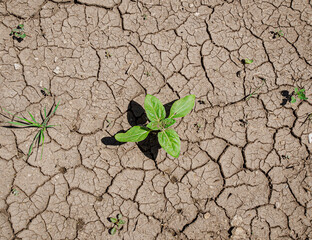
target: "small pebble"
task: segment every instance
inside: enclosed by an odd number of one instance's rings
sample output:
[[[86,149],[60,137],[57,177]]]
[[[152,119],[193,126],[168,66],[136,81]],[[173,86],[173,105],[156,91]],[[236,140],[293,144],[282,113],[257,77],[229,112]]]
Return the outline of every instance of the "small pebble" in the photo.
[[[309,142],[311,145],[312,141],[312,133],[310,133],[309,136]]]
[[[198,13],[197,11],[194,15],[197,17],[200,15],[199,11]]]
[[[59,74],[61,72],[59,67],[57,66],[54,70],[53,72],[57,74]]]
[[[14,63],[14,67],[16,71],[17,70],[21,68],[21,65],[17,63]]]
[[[210,213],[208,212],[204,214],[204,218],[206,219],[209,219],[210,215]]]

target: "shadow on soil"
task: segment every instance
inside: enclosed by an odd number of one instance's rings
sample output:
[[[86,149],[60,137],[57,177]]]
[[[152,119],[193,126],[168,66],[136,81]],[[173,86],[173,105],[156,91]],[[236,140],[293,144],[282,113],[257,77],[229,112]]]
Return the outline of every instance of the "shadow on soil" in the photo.
[[[154,160],[157,158],[158,152],[158,151],[161,147],[158,142],[157,136],[157,132],[155,131],[150,133],[146,139],[142,141],[137,143],[137,145],[144,155],[149,158]],[[128,121],[131,126],[132,127],[138,125],[146,125],[148,120],[143,107],[136,102],[135,101],[131,101],[128,106],[127,113],[127,117]],[[101,139],[101,140],[104,145],[105,145],[117,146],[122,145],[127,143],[118,142],[114,137],[105,137]],[[171,102],[164,105],[167,115],[168,117],[170,110],[170,109],[174,101]],[[127,131],[120,131],[115,134],[125,132]]]

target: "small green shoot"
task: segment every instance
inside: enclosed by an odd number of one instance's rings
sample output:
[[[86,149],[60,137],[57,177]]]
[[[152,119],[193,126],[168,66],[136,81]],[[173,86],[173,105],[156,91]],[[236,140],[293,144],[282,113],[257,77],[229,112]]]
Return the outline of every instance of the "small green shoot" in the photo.
[[[170,155],[176,158],[178,157],[180,153],[181,145],[179,136],[176,131],[170,128],[168,128],[176,122],[175,118],[183,117],[190,113],[193,108],[195,104],[195,95],[189,95],[174,102],[170,110],[169,118],[166,118],[166,113],[165,108],[162,104],[159,99],[151,95],[147,94],[145,99],[144,106],[146,112],[147,118],[151,121],[145,126],[135,126],[131,128],[125,133],[119,133],[115,135],[115,139],[120,142],[138,142],[142,141],[147,137],[149,133],[153,131],[157,131],[158,141],[161,147]]]
[[[48,89],[44,87],[43,89],[42,87],[40,91],[42,94],[43,95],[46,97],[47,96],[51,96],[52,95]]]
[[[195,128],[196,126],[197,132],[198,133],[202,127],[200,123],[195,123],[194,126]]]
[[[281,30],[277,31],[276,29],[276,31],[272,31],[269,33],[273,34],[273,37],[271,38],[275,39],[276,37],[280,38],[278,37],[283,37],[284,35],[283,31]]]
[[[17,189],[13,188],[12,187],[11,192],[14,196],[17,196],[19,192]]]
[[[300,100],[304,100],[303,101],[308,99],[305,95],[305,90],[304,88],[299,90],[298,88],[294,88],[295,92],[294,91],[294,96],[291,97],[291,103],[295,103],[297,99],[296,98],[297,96]]]
[[[152,75],[147,71],[143,74],[148,77]]]
[[[245,64],[249,64],[253,63],[253,60],[252,59],[248,59],[246,58],[242,60],[242,63]]]
[[[24,24],[20,24],[15,28],[13,28],[10,34],[10,36],[11,36],[19,42],[21,42],[26,36],[25,32],[24,31]]]
[[[118,231],[116,230],[120,230],[123,224],[125,224],[125,222],[126,221],[122,220],[122,216],[123,215],[119,214],[118,213],[117,218],[110,218],[110,222],[114,223],[114,227],[110,229],[110,234],[113,235]]]
[[[262,82],[262,84],[258,87],[251,93],[246,97],[246,101],[247,101],[252,97],[257,94],[259,94],[257,92],[262,88],[266,81],[264,78],[261,78]]]
[[[107,51],[105,51],[105,57],[107,58],[111,58],[111,54]]]
[[[44,141],[45,137],[44,134],[47,129],[48,128],[55,127],[55,125],[48,125],[48,122],[51,117],[56,111],[59,105],[59,101],[52,112],[51,110],[47,115],[46,107],[45,109],[44,107],[44,115],[41,123],[38,123],[30,112],[28,112],[29,115],[32,120],[27,119],[27,118],[15,116],[19,119],[18,121],[11,121],[7,123],[9,123],[19,127],[34,127],[39,129],[32,142],[29,148],[28,153],[27,160],[30,156],[35,143],[37,143],[37,147],[41,146],[42,144],[41,159],[42,159],[43,152],[44,146]],[[14,116],[14,115],[5,109],[3,108],[6,112],[13,116]]]

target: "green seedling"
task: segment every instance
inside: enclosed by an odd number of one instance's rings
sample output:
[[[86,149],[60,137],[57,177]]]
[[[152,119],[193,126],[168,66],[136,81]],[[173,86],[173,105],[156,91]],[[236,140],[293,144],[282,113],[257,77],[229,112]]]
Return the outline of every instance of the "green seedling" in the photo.
[[[197,132],[199,132],[199,131],[202,127],[200,123],[195,123],[194,126],[195,127],[197,128]]]
[[[261,78],[262,82],[262,84],[258,87],[251,93],[246,97],[246,101],[247,101],[252,97],[257,94],[259,94],[257,92],[262,88],[266,81],[264,78]]]
[[[148,77],[152,75],[147,71],[143,74]]]
[[[193,108],[195,104],[195,95],[189,95],[181,99],[174,102],[170,110],[169,118],[166,118],[166,113],[165,109],[160,100],[153,96],[148,94],[145,99],[144,106],[146,112],[147,118],[151,121],[145,126],[135,126],[130,129],[125,133],[119,133],[115,135],[115,139],[120,142],[138,142],[142,141],[147,137],[149,133],[153,131],[157,131],[158,139],[160,146],[170,155],[176,158],[179,156],[181,146],[180,139],[176,131],[170,128],[168,128],[176,122],[175,118],[183,117],[190,113]]]
[[[51,96],[52,95],[48,89],[46,88],[41,88],[40,93],[41,91],[42,95],[47,96]]]
[[[34,145],[36,142],[37,144],[38,149],[40,145],[42,145],[41,158],[42,159],[44,144],[44,134],[48,127],[49,128],[57,126],[55,125],[48,125],[48,122],[53,114],[55,113],[59,105],[59,101],[52,112],[51,110],[48,114],[45,107],[44,110],[44,118],[41,113],[42,118],[42,122],[40,123],[36,121],[33,115],[29,112],[27,113],[31,116],[30,117],[32,120],[27,119],[27,118],[15,116],[20,120],[16,121],[12,121],[8,122],[8,123],[21,127],[32,127],[37,128],[39,129],[32,142],[29,148],[28,153],[27,160],[30,156]],[[3,109],[11,115],[14,116],[14,115],[5,109]]]
[[[242,63],[245,64],[249,64],[253,63],[253,60],[252,59],[248,59],[246,58],[242,60]]]
[[[294,93],[295,96],[292,96],[291,99],[291,103],[295,103],[296,101],[296,96],[301,100],[307,100],[308,98],[306,97],[304,91],[305,93],[305,89],[304,88],[299,90],[298,88],[294,88],[295,92]]]
[[[14,196],[17,196],[19,192],[17,189],[13,188],[12,187],[11,192]]]
[[[276,31],[278,30],[274,31],[276,32],[272,31],[269,33],[273,34],[273,39],[277,38],[275,37],[280,37],[284,36],[284,34],[282,30]]]
[[[24,24],[19,24],[17,27],[17,28],[12,29],[11,34],[10,32],[10,36],[11,36],[19,42],[21,42],[26,36],[25,32],[24,31]]]
[[[125,222],[126,221],[122,220],[122,216],[123,215],[119,214],[118,213],[117,218],[110,218],[110,222],[114,223],[114,227],[110,229],[110,234],[113,235],[118,231],[116,230],[120,230],[123,224],[125,224]]]
[[[105,51],[105,57],[107,58],[111,58],[111,54],[107,51]]]

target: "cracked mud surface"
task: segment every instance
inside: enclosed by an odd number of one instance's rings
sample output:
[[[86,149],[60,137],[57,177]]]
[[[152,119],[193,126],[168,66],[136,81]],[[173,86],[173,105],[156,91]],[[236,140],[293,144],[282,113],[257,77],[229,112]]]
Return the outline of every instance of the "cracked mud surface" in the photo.
[[[28,149],[35,132],[31,129],[0,128],[0,240],[15,239],[77,239],[81,240],[104,239],[146,240],[187,239],[303,239],[312,239],[312,144],[308,144],[308,135],[312,130],[312,125],[305,121],[307,114],[312,113],[312,4],[310,0],[277,0],[271,1],[253,0],[143,0],[136,1],[126,0],[5,0],[0,2],[0,102],[2,107],[18,115],[26,115],[28,110],[40,119],[40,110],[60,100],[60,106],[49,123],[62,125],[48,130],[42,161],[35,153],[26,161]],[[166,104],[189,94],[196,94],[195,110],[175,125],[182,142],[181,156],[174,160],[156,145],[154,136],[141,143],[118,144],[111,139],[117,132],[128,129],[135,124],[143,124],[147,121],[142,108],[145,94],[153,94]],[[308,100],[281,106],[283,90],[293,91],[294,87],[305,87]],[[126,222],[122,230],[111,238],[108,231],[113,225],[106,219],[122,213]],[[27,36],[22,42],[13,41],[9,34],[19,23],[24,23]],[[246,101],[246,97],[263,83],[261,79],[267,80],[253,97]],[[3,110],[0,118],[1,126],[5,126],[7,114]],[[272,31],[282,30],[285,36],[273,38]],[[49,89],[53,96],[42,96],[42,87]],[[252,64],[241,64],[243,58],[254,59]]]

